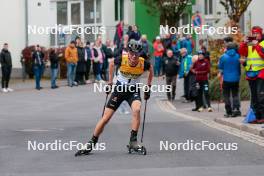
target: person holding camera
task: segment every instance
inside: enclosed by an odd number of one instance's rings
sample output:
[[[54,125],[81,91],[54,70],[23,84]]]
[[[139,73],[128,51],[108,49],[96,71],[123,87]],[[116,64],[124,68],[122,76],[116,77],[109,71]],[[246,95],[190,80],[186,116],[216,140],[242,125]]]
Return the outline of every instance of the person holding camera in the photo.
[[[41,79],[44,71],[45,65],[44,59],[45,55],[40,46],[41,45],[36,45],[35,48],[35,50],[32,55],[33,62],[33,66],[35,78],[36,86],[35,88],[38,90],[40,90],[43,88],[40,85]]]
[[[254,26],[251,31],[251,35],[246,37],[245,38],[244,40],[240,45],[239,51],[240,55],[246,57],[245,61],[244,59],[244,64],[246,72],[246,76],[249,83],[251,94],[251,109],[252,107],[254,114],[255,112],[256,120],[251,123],[263,124],[264,122],[264,41],[262,40],[263,30],[262,28],[258,26]]]

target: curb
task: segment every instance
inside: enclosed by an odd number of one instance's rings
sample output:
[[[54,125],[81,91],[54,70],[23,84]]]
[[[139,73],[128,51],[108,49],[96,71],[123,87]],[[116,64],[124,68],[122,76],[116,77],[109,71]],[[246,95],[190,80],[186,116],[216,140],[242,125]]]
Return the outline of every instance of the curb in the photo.
[[[217,123],[231,127],[243,131],[256,135],[263,137],[264,137],[264,127],[263,129],[254,127],[248,124],[239,123],[235,123],[228,120],[229,119],[221,118],[216,118],[213,120]]]

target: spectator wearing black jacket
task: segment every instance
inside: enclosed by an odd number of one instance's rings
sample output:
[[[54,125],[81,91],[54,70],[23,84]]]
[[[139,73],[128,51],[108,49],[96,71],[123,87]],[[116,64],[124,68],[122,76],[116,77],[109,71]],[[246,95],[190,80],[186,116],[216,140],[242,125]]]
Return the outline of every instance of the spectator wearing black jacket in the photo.
[[[173,101],[175,99],[176,91],[177,77],[179,69],[179,65],[180,65],[178,58],[174,56],[173,51],[169,49],[168,49],[166,53],[166,57],[164,57],[162,65],[163,65],[163,75],[165,75],[166,79],[166,84],[171,86],[171,92],[167,92],[167,96],[169,101]]]
[[[114,52],[111,44],[111,40],[106,40],[106,43],[103,48],[103,51],[105,55],[105,57],[103,65],[103,77],[105,81],[108,81],[109,79],[109,60],[113,58],[114,57],[114,53],[112,52]]]
[[[75,82],[80,85],[84,85],[85,83],[84,78],[86,71],[86,65],[85,54],[85,50],[83,46],[83,44],[84,43],[80,42],[76,45],[78,56],[78,60],[76,69],[76,73]]]
[[[126,34],[128,35],[129,39],[130,40],[133,33],[133,27],[132,26],[128,26],[128,30]]]
[[[140,31],[139,31],[137,26],[135,24],[132,28],[132,32],[130,37],[129,35],[129,40],[133,39],[137,41],[139,41],[141,39],[141,35]]]
[[[35,50],[33,53],[32,57],[33,61],[33,67],[35,78],[36,84],[36,88],[37,90],[41,90],[43,88],[40,85],[41,79],[44,69],[45,65],[44,60],[44,56],[45,56],[41,49],[42,48],[38,45],[36,45]]]
[[[49,55],[50,64],[52,65],[50,65],[51,69],[51,89],[55,89],[59,87],[57,85],[56,83],[58,72],[59,63],[59,59],[55,49],[52,48]]]
[[[85,76],[86,84],[92,83],[90,79],[89,80],[90,76],[90,72],[92,63],[91,60],[92,55],[91,57],[91,51],[90,42],[88,41],[86,42],[85,53],[86,69]]]
[[[164,56],[166,56],[166,52],[167,53],[166,51],[169,49],[172,49],[172,40],[170,34],[166,34],[164,39],[162,41],[164,49],[165,49]]]
[[[5,43],[2,50],[0,54],[0,60],[2,72],[2,91],[5,93],[14,91],[12,90],[14,89],[9,88],[9,82],[11,74],[12,68],[12,59],[10,51],[8,49],[8,45],[9,44]]]

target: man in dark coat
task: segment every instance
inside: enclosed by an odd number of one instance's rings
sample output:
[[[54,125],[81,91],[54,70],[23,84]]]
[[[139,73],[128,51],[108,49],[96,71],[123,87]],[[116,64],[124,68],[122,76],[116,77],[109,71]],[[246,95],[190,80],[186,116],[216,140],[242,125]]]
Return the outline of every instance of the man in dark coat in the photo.
[[[52,48],[50,52],[49,59],[50,59],[51,67],[51,88],[54,89],[58,88],[58,86],[56,84],[57,75],[58,75],[59,59],[55,49]]]
[[[172,86],[171,87],[171,91],[167,92],[167,96],[169,101],[173,101],[175,99],[176,91],[177,77],[179,69],[180,62],[179,62],[178,58],[173,55],[173,51],[169,49],[168,48],[166,56],[162,61],[163,69],[163,75],[167,76],[166,77],[166,85]]]
[[[14,91],[10,88],[9,87],[9,82],[11,74],[12,68],[12,60],[10,51],[8,49],[8,45],[9,44],[5,43],[0,55],[0,60],[2,72],[2,91],[5,93]]]
[[[78,43],[76,47],[77,47],[78,56],[78,60],[76,70],[76,74],[75,81],[80,85],[86,84],[85,83],[84,78],[86,71],[86,67],[85,54],[85,50],[82,43]]]

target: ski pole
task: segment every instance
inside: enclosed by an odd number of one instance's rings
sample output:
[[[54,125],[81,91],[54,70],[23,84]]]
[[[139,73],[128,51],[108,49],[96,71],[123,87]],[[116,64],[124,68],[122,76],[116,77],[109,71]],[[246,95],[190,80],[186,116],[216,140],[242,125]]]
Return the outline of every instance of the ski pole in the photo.
[[[223,76],[219,77],[219,84],[220,92],[218,104],[218,113],[220,111],[220,107],[221,99],[223,91],[223,77],[221,77]]]
[[[109,94],[107,94],[106,97],[103,109],[102,115],[101,119],[103,117],[105,110],[105,109],[107,102]]]
[[[144,113],[143,123],[142,128],[141,140],[141,144],[143,142],[144,130],[145,125],[146,111],[147,104],[147,100],[145,100],[145,104]]]

